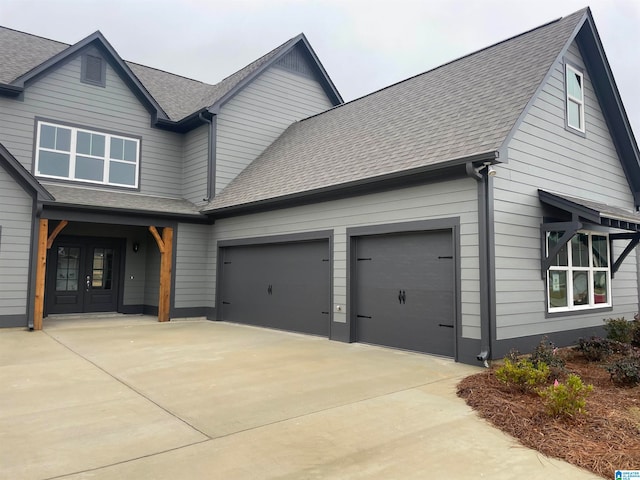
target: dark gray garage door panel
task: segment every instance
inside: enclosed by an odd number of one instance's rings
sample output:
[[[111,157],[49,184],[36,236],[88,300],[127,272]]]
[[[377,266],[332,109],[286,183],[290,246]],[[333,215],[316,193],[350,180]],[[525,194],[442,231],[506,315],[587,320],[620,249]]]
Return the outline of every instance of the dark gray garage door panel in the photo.
[[[454,268],[452,234],[450,230],[362,237],[356,240],[356,329],[358,341],[448,356],[454,356],[455,335],[454,322]]]
[[[222,272],[221,307],[223,320],[320,335],[329,336],[330,306],[330,274],[329,241],[309,241],[305,242],[228,247],[222,249]]]

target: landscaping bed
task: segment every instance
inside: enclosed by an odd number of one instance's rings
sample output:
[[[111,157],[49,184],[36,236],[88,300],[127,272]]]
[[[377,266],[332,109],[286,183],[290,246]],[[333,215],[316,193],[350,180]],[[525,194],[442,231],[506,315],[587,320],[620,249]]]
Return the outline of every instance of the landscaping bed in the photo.
[[[619,381],[615,384],[607,368],[617,361],[639,355],[639,348],[629,345],[625,352],[613,352],[596,361],[586,359],[584,352],[574,348],[557,349],[550,347],[546,348],[547,354],[552,349],[554,358],[558,364],[552,367],[545,383],[532,387],[505,381],[499,366],[494,366],[486,371],[466,378],[458,384],[458,394],[481,416],[498,428],[514,437],[527,447],[535,449],[548,456],[559,458],[607,478],[614,478],[615,470],[640,470],[640,387],[634,377],[622,387]],[[571,414],[551,414],[545,401],[538,392],[543,390],[550,391],[567,384],[569,374],[577,374],[585,386],[592,385],[592,389],[585,394],[586,402],[584,408]],[[517,362],[514,354],[511,361]]]

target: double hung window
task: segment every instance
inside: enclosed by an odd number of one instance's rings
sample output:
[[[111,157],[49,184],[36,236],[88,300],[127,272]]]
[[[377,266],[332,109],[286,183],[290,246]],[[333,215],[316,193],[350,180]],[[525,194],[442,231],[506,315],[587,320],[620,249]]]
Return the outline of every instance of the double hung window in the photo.
[[[109,133],[98,132],[80,128],[58,125],[46,122],[39,122],[37,132],[37,144],[35,168],[37,176],[135,188],[138,186],[140,140]]]
[[[611,301],[609,239],[607,234],[587,232],[578,232],[560,249],[547,273],[548,295],[548,313],[598,308],[611,306]],[[564,232],[549,232],[547,236],[547,252],[555,247]]]
[[[567,125],[572,128],[581,132],[585,133],[584,102],[584,78],[582,73],[566,63],[566,105]]]

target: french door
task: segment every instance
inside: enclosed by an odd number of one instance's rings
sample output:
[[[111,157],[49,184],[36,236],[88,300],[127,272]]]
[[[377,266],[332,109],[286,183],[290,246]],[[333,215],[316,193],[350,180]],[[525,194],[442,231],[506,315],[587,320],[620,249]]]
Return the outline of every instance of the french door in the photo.
[[[61,237],[54,242],[49,252],[47,261],[46,300],[48,313],[80,313],[116,311],[118,302],[121,241],[117,239],[102,239],[90,237]]]

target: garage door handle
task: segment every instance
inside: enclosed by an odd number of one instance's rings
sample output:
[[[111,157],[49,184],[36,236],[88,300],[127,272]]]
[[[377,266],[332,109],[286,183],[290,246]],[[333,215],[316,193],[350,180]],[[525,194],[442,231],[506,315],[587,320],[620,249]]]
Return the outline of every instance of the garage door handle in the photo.
[[[371,316],[361,315],[357,315],[357,318],[365,318],[369,319],[373,318]]]
[[[268,295],[272,295],[273,294],[273,290],[272,285],[268,285],[267,291]]]
[[[399,290],[398,299],[400,304],[402,304],[406,303],[406,291],[402,290]]]
[[[440,327],[453,328],[454,328],[454,325],[450,324],[439,324]]]

